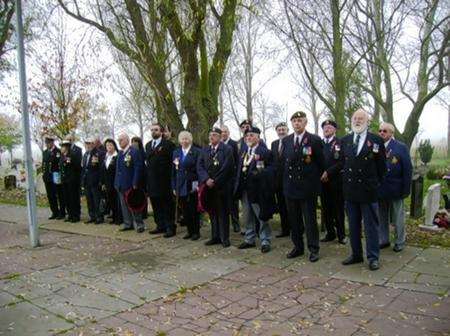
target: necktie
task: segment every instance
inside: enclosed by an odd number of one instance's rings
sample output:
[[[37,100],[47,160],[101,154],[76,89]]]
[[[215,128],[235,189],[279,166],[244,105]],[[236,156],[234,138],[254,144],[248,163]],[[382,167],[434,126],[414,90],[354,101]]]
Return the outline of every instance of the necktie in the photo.
[[[152,149],[155,149],[156,145],[156,141],[153,141],[152,144]]]
[[[300,146],[299,136],[296,136],[295,138],[295,142],[294,146],[295,150],[298,150]]]
[[[354,144],[354,154],[357,155],[358,153],[358,149],[360,138],[360,134],[357,134]]]
[[[280,155],[282,151],[282,142],[283,141],[279,140],[278,150],[278,154]]]

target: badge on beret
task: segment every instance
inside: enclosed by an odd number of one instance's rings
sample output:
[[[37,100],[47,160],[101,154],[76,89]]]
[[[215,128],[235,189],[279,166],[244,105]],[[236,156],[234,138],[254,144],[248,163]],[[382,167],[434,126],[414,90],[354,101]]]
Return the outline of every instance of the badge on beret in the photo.
[[[375,143],[373,146],[373,151],[374,153],[378,153],[379,151],[379,145]]]

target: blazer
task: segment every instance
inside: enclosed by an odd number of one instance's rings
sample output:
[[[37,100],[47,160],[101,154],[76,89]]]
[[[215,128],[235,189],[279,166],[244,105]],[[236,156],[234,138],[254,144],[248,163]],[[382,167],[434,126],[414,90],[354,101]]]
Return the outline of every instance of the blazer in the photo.
[[[378,194],[380,199],[386,200],[390,200],[406,198],[410,193],[411,188],[412,172],[413,170],[408,147],[403,143],[392,138],[389,143],[386,149],[386,157],[387,173],[384,180],[379,188]]]
[[[329,181],[325,183],[332,185],[337,188],[342,188],[342,173],[343,161],[344,157],[342,153],[342,149],[341,140],[335,137],[334,137],[330,143],[326,143],[323,139],[324,156],[325,162],[325,170],[327,173]]]
[[[367,136],[360,152],[358,155],[355,154],[353,142],[354,133],[352,133],[342,138],[342,149],[344,157],[343,170],[343,184],[344,200],[359,203],[374,203],[378,201],[378,188],[382,182],[386,173],[386,159],[384,143],[381,137],[367,131]]]
[[[275,186],[276,190],[282,190],[283,182],[283,162],[285,162],[281,159],[281,155],[282,151],[279,151],[279,144],[281,140],[277,139],[271,143],[271,151],[274,164],[275,176]]]
[[[176,191],[177,195],[183,197],[188,195],[194,191],[192,187],[193,182],[198,181],[197,166],[197,162],[201,152],[201,150],[192,146],[186,156],[183,156],[183,152],[181,147],[176,148],[173,153],[172,176],[171,182],[172,184],[172,190]]]
[[[84,173],[84,182],[86,186],[94,187],[99,185],[101,181],[102,167],[105,155],[105,152],[97,148],[93,148],[89,153],[90,155],[86,158],[87,162],[85,162]]]
[[[43,151],[42,162],[43,182],[48,183],[53,182],[53,172],[59,172],[60,170],[60,165],[61,151],[55,145],[54,148],[51,150],[46,149]]]
[[[120,192],[125,192],[130,189],[134,187],[138,188],[140,184],[144,163],[142,158],[138,151],[134,147],[130,146],[125,152],[123,150],[119,151],[116,162],[116,173],[114,183],[115,188]]]
[[[281,160],[283,160],[283,189],[284,195],[288,198],[302,200],[317,197],[321,191],[321,183],[320,178],[325,168],[325,162],[322,141],[317,135],[311,134],[305,131],[301,142],[297,149],[294,145],[294,133],[282,139],[283,150],[281,156]]]
[[[215,153],[212,150],[211,146],[208,146],[203,149],[199,157],[197,164],[197,172],[200,183],[204,183],[210,178],[215,181],[215,188],[218,190],[227,190],[232,191],[232,186],[229,180],[233,178],[234,170],[233,154],[231,147],[220,142]]]
[[[232,139],[230,138],[228,142],[228,143],[225,144],[229,146],[232,148],[233,152],[233,158],[235,166],[236,171],[237,169],[237,165],[239,161],[239,152],[238,143]]]
[[[103,161],[102,168],[102,180],[101,184],[105,186],[107,190],[110,190],[114,188],[114,182],[116,174],[117,162],[118,154],[117,154],[111,158],[111,161],[108,167],[106,167],[106,157],[105,155],[105,160]]]
[[[146,167],[147,192],[150,197],[161,197],[171,195],[172,190],[171,186],[172,168],[172,157],[175,146],[171,141],[162,138],[159,144],[153,149],[152,148],[153,140],[148,142],[145,147],[146,161],[145,159]]]

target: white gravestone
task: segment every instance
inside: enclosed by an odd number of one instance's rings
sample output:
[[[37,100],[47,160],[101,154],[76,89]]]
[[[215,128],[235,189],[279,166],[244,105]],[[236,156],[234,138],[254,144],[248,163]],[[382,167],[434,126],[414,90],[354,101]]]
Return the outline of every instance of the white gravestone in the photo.
[[[433,220],[435,215],[439,209],[440,198],[441,194],[441,185],[438,183],[431,185],[428,189],[426,197],[425,208],[425,221],[423,225],[419,225],[421,229],[436,231],[443,230],[440,228],[436,225],[433,224]]]

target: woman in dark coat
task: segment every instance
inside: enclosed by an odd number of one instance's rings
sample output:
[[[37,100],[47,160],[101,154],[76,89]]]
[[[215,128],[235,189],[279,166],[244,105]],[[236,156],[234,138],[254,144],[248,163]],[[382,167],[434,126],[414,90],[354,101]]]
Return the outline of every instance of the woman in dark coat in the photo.
[[[141,138],[136,136],[131,139],[131,145],[135,147],[139,152],[143,160],[145,161],[146,155],[142,140]],[[146,176],[145,170],[143,170],[143,174],[141,178],[141,183],[140,187],[142,187],[145,192],[147,192],[146,187],[147,189]],[[145,207],[142,214],[144,220],[148,218],[148,207]]]
[[[122,221],[122,216],[120,208],[119,203],[117,192],[114,186],[114,181],[116,169],[116,163],[118,151],[118,147],[113,139],[105,139],[104,145],[106,149],[106,153],[104,161],[102,165],[102,188],[105,194],[108,209],[110,209],[112,213],[112,219],[110,224],[120,224]]]
[[[200,150],[192,145],[192,134],[186,131],[181,131],[178,137],[180,145],[173,153],[172,185],[173,192],[177,199],[182,211],[182,220],[187,227],[187,234],[182,238],[187,239],[198,240],[200,236],[199,232],[200,226],[200,218],[197,209],[197,200],[198,178],[196,167],[198,158],[200,154]]]

